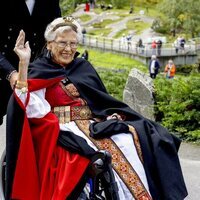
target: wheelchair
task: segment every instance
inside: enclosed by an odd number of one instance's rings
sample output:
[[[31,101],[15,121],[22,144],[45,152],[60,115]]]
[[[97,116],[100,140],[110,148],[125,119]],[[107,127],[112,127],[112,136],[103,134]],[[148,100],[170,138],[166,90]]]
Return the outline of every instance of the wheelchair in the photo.
[[[5,158],[6,153],[4,149],[2,156],[1,154],[0,163],[0,198],[1,200],[5,200],[4,192],[5,190],[5,174],[6,162],[5,160],[6,156]]]
[[[98,151],[91,159],[91,163],[88,168],[87,173],[88,173],[87,177],[88,177],[87,183],[77,200],[119,200],[118,189],[113,172],[111,162],[111,156],[109,152],[105,151]],[[6,178],[5,174],[6,166],[6,154],[5,149],[0,160],[0,198],[1,200],[5,200],[5,188]]]

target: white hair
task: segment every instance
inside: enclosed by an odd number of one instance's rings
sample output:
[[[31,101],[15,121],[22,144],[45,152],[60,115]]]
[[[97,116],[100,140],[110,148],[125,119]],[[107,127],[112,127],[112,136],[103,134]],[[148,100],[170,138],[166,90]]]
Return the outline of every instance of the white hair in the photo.
[[[70,31],[72,30],[76,32],[77,34],[77,38],[78,42],[81,41],[82,37],[82,33],[80,24],[74,18],[70,16],[71,17],[60,17],[53,20],[47,27],[45,31],[44,36],[47,42],[54,41],[58,33],[63,33],[65,31]]]

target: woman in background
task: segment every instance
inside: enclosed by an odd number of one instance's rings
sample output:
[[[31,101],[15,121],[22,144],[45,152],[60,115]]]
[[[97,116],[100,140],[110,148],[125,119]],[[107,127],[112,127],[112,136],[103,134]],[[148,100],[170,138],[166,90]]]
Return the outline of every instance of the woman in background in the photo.
[[[169,79],[173,79],[175,75],[176,69],[176,67],[172,60],[171,59],[167,62],[169,63],[165,66],[165,70],[164,70],[166,78]]]

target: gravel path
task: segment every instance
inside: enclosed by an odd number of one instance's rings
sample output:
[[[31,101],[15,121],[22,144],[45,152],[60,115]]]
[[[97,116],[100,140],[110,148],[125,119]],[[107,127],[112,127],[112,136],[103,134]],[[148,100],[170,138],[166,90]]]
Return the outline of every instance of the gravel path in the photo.
[[[136,20],[147,23],[152,23],[154,19],[143,15],[134,14],[123,18],[122,20],[118,21],[120,19],[119,15],[120,14],[116,12],[112,12],[112,10],[108,11],[102,11],[102,13],[98,14],[94,13],[92,10],[89,12],[85,12],[84,9],[84,5],[80,5],[77,10],[73,14],[74,17],[78,18],[83,15],[87,15],[91,16],[91,20],[84,22],[80,21],[80,24],[88,30],[94,29],[92,27],[92,25],[95,23],[101,22],[103,20],[107,19],[111,19],[114,21],[113,23],[106,26],[106,28],[111,28],[111,32],[108,35],[108,37],[112,38],[113,37],[119,32],[122,30],[126,29],[126,23],[130,20]],[[139,40],[139,38],[149,38],[153,37],[157,35],[158,36],[151,28],[147,28],[139,35],[134,35],[135,31],[133,30],[129,33],[133,35],[132,41],[136,41],[135,42]]]

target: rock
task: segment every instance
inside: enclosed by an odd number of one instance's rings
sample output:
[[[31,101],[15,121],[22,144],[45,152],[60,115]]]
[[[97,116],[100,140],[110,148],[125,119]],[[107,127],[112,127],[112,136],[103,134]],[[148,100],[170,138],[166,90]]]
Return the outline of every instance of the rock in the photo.
[[[132,69],[130,73],[129,74],[126,84],[123,94],[123,101],[127,104],[133,109],[145,117],[152,120],[155,120],[154,115],[154,99],[153,94],[154,92],[152,79],[149,76],[142,72],[137,69]]]

